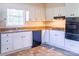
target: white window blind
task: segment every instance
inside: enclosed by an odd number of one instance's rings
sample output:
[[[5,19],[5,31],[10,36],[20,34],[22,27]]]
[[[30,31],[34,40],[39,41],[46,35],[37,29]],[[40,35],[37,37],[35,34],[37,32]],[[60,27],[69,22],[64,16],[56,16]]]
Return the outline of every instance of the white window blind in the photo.
[[[6,26],[19,26],[24,25],[24,20],[25,22],[24,15],[24,11],[22,10],[11,9],[7,9],[7,17]]]

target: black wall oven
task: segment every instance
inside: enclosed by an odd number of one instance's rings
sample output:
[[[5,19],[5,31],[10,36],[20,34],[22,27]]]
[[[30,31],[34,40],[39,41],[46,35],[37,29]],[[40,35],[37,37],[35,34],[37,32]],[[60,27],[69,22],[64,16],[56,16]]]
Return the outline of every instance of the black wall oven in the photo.
[[[65,38],[72,40],[79,41],[79,17],[69,17],[67,18],[66,19],[66,29]]]

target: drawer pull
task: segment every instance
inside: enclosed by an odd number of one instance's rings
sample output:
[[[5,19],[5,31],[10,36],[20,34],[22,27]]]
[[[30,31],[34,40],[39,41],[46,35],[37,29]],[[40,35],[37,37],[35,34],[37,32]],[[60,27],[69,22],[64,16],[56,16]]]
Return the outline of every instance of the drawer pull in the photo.
[[[22,36],[22,38],[25,38],[25,36]]]
[[[58,36],[56,33],[55,36]]]
[[[9,40],[5,41],[8,42],[8,41]]]
[[[7,35],[8,37],[8,34]]]
[[[8,51],[8,48],[7,49]]]

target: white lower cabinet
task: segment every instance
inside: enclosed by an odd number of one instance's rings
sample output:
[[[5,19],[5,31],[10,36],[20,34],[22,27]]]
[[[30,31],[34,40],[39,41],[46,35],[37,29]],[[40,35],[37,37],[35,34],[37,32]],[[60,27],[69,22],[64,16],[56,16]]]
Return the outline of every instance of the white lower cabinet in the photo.
[[[19,34],[19,33],[14,33],[15,35],[13,35],[14,37],[13,36],[14,41],[13,39],[13,44],[14,50],[18,49],[23,48],[23,41],[19,35]],[[16,34],[18,34],[17,36]]]
[[[58,47],[66,50],[71,51],[75,53],[78,53],[79,55],[79,42],[78,41],[74,41],[69,39],[65,39],[65,32],[60,30],[45,30],[44,35],[44,39],[42,39],[43,41],[44,42],[49,45]]]
[[[13,46],[10,44],[6,45],[2,45],[1,48],[1,53],[3,53],[8,52],[13,50]]]
[[[32,31],[28,31],[26,32],[20,32],[6,33],[1,33],[1,40],[0,38],[1,42],[0,45],[1,43],[1,53],[3,53],[15,50],[27,47],[27,48],[32,46]]]
[[[49,42],[50,36],[49,38],[50,34],[50,30],[45,30],[43,42],[46,44],[49,44]]]
[[[65,32],[60,30],[45,30],[43,34],[45,34],[43,36],[43,40],[42,38],[43,43],[54,46],[61,48],[64,48],[64,44],[65,36]]]
[[[48,32],[50,30],[42,30],[42,44],[47,44],[48,40],[48,35],[49,37]]]
[[[20,37],[22,38],[24,43],[23,42],[24,47],[31,47],[32,45],[32,31],[24,33],[21,34],[25,34]]]
[[[65,33],[64,31],[56,30],[50,30],[50,45],[52,45],[60,48],[64,48],[64,45]]]
[[[1,53],[3,53],[8,52],[13,50],[13,38],[11,33],[1,33],[1,40],[0,38],[1,44],[0,42],[1,46]]]
[[[42,36],[41,34],[42,40],[42,44],[45,44],[45,30],[42,30]]]
[[[54,37],[55,33],[53,33],[53,30],[52,30],[50,30],[50,45],[55,45],[55,35]]]
[[[75,53],[78,53],[79,55],[79,42],[78,41],[68,40],[70,39],[65,39],[65,49],[69,51],[71,51]]]

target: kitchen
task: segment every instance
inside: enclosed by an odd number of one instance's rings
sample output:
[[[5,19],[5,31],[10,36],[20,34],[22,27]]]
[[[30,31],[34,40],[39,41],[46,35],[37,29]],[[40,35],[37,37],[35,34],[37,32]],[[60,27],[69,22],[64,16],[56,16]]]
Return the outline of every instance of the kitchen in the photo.
[[[78,26],[79,15],[78,10],[79,12],[79,6],[78,8],[79,3],[1,3],[0,6],[0,55],[3,56],[30,56],[28,55],[36,56],[40,56],[38,55],[45,56],[79,56],[79,36],[78,38],[79,33],[78,32],[79,26]],[[2,6],[4,7],[1,7]]]

